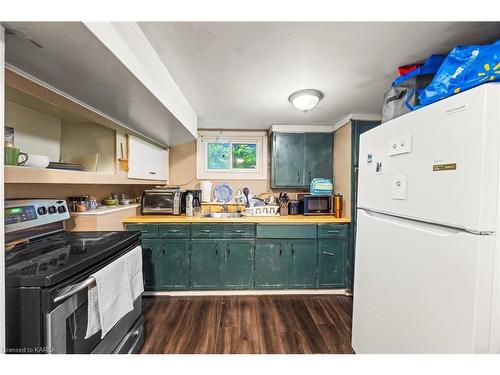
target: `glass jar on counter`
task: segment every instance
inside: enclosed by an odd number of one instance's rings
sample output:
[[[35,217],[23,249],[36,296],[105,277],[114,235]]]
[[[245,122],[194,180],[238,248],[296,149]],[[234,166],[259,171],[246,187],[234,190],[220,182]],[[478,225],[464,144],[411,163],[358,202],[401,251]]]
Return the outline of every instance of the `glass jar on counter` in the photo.
[[[70,197],[68,198],[69,202],[69,210],[72,212],[83,212],[87,211],[87,205],[88,205],[87,201],[87,197],[83,196],[76,196],[74,197]]]

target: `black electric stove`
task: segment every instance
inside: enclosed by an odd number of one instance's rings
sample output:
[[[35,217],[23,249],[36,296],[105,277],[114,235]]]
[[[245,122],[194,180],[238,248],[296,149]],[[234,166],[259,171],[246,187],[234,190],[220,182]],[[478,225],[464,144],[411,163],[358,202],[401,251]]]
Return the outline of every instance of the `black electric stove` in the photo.
[[[124,248],[139,240],[140,236],[139,232],[120,232],[61,232],[37,239],[25,244],[21,244],[6,253],[6,284],[11,286],[49,287],[91,267],[100,261],[109,257]]]
[[[29,353],[45,352],[58,353],[100,353],[135,352],[141,348],[143,340],[141,296],[134,301],[134,309],[125,315],[102,340],[99,332],[89,338],[85,337],[88,307],[87,300],[88,288],[94,280],[91,275],[140,245],[141,232],[116,231],[102,232],[67,232],[63,230],[63,221],[69,218],[65,200],[17,200],[5,202],[5,221],[6,243],[5,249],[6,299],[6,341],[8,352]]]

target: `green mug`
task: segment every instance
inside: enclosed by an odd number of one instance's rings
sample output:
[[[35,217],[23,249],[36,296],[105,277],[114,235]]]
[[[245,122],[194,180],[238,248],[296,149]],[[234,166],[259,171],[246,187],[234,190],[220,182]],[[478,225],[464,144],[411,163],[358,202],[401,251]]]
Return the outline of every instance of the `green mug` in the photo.
[[[28,159],[28,155],[26,153],[20,152],[19,148],[9,147],[4,147],[4,164],[7,165],[24,165]],[[19,157],[21,156],[25,159],[21,161],[20,163],[19,161]]]

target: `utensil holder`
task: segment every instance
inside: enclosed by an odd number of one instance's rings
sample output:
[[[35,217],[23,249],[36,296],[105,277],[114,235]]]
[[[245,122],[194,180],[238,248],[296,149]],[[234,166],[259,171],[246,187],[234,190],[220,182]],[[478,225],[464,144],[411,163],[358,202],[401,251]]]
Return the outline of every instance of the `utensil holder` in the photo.
[[[280,214],[281,216],[285,216],[288,215],[288,207],[280,207]]]

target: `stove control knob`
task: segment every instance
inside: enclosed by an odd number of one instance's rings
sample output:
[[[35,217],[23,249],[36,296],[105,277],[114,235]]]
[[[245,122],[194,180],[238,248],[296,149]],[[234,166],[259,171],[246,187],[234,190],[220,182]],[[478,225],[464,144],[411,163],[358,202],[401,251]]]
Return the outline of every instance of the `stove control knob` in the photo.
[[[49,214],[53,214],[57,212],[57,210],[55,206],[49,206],[48,209]]]
[[[61,213],[65,213],[66,211],[66,207],[64,206],[59,206],[58,208],[58,212]]]
[[[39,215],[45,215],[47,212],[47,208],[42,206],[38,208],[37,211]]]

